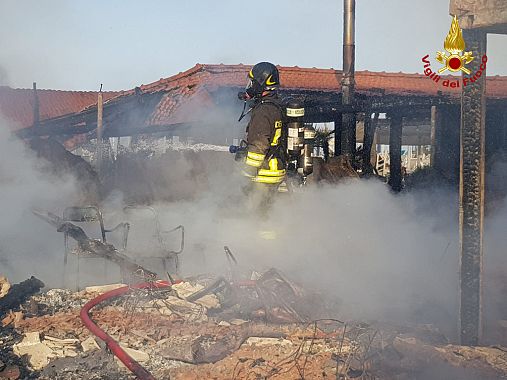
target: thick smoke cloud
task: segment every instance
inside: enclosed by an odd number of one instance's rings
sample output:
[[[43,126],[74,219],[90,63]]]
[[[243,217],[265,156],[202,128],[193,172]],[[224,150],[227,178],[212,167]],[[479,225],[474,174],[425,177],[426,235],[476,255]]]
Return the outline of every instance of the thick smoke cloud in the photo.
[[[12,125],[4,119],[0,119],[0,150],[2,154],[0,165],[0,272],[8,276],[12,282],[21,281],[32,275],[39,277],[49,285],[56,286],[61,286],[60,276],[61,272],[60,264],[63,260],[63,249],[62,236],[51,227],[35,217],[31,212],[32,207],[44,208],[60,213],[64,204],[74,202],[76,193],[73,179],[69,177],[59,178],[49,174],[45,167],[45,163],[39,159],[27,148],[23,142],[13,137],[10,133]]]
[[[234,170],[216,170],[231,164],[232,156],[225,152],[215,152],[204,175],[201,170],[196,179],[192,177],[197,164],[194,160],[202,153],[197,152],[168,162],[163,172],[155,172],[169,183],[176,183],[181,199],[173,198],[171,202],[152,204],[159,214],[162,230],[168,230],[180,224],[186,227],[186,247],[182,257],[182,272],[184,276],[205,273],[225,274],[228,266],[222,249],[227,244],[237,257],[242,269],[262,271],[271,267],[279,268],[289,277],[316,291],[335,304],[332,316],[344,319],[386,320],[398,323],[430,323],[436,325],[451,339],[455,339],[458,319],[459,271],[458,238],[458,196],[455,188],[433,187],[394,195],[384,183],[374,180],[345,182],[335,186],[308,187],[291,195],[279,194],[269,217],[260,217],[249,208],[248,199],[242,194],[243,178]],[[39,163],[20,141],[11,140],[4,128],[0,147],[7,158],[0,164],[3,216],[0,220],[2,271],[17,280],[35,274],[54,286],[62,286],[61,265],[63,252],[62,235],[30,214],[30,207],[37,206],[61,213],[62,208],[76,203],[74,182],[69,178],[60,179],[50,178],[41,172]],[[486,222],[485,273],[487,322],[504,319],[502,306],[495,300],[503,294],[499,285],[505,265],[503,251],[507,209],[503,199],[498,199],[493,213],[489,212]],[[107,227],[130,218],[132,222],[128,253],[138,257],[157,250],[150,211],[137,212],[136,218],[121,212],[125,203],[121,191],[115,191],[102,204]],[[103,266],[102,260],[81,265],[81,284],[120,280],[119,272],[111,263],[107,277],[95,269]],[[176,232],[166,235],[171,249],[178,250],[179,237]],[[498,163],[493,170],[496,179],[505,176],[506,166]],[[109,239],[119,247],[118,235]],[[228,114],[222,125],[231,125]],[[191,200],[184,196],[192,192]]]
[[[457,226],[448,215],[457,215],[457,196],[447,192],[430,192],[395,196],[380,182],[350,182],[336,187],[308,188],[303,192],[290,195],[281,195],[268,218],[260,218],[249,211],[245,199],[235,196],[240,187],[229,179],[222,178],[230,187],[207,193],[196,201],[157,205],[164,225],[184,224],[187,228],[187,249],[183,257],[183,268],[187,275],[205,272],[225,272],[227,266],[222,246],[227,245],[235,253],[242,268],[260,271],[273,267],[279,268],[288,276],[340,303],[337,312],[341,318],[380,319],[398,322],[437,323],[453,335],[456,326],[457,290]],[[276,239],[265,239],[275,234]]]

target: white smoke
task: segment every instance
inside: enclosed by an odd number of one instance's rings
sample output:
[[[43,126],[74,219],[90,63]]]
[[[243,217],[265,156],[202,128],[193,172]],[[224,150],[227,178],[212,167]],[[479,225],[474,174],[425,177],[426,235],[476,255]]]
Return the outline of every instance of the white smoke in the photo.
[[[66,203],[72,203],[76,195],[74,180],[70,177],[57,177],[49,174],[45,167],[46,163],[35,155],[22,141],[11,135],[12,124],[0,117],[0,149],[2,156],[0,163],[0,273],[7,275],[12,282],[22,281],[33,274],[49,284],[55,285],[60,284],[61,270],[59,266],[63,259],[63,240],[53,227],[38,219],[31,212],[32,207],[38,207],[60,212]]]

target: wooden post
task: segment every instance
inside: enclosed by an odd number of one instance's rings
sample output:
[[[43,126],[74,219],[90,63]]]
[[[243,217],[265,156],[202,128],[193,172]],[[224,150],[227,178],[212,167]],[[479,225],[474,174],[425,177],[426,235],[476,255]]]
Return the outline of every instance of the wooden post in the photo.
[[[339,114],[337,118],[334,121],[335,128],[334,137],[334,156],[338,156],[342,154],[342,145],[341,147],[342,141],[342,114]]]
[[[38,96],[36,82],[33,82],[33,126],[38,126],[40,121],[39,99]]]
[[[103,140],[103,104],[102,83],[98,94],[97,109],[97,149],[96,153],[97,157],[97,171],[100,176],[102,168]]]
[[[483,242],[485,160],[484,156],[485,144],[485,117],[486,109],[485,105],[486,73],[484,69],[481,76],[474,82],[462,87],[461,102],[460,176],[459,215],[460,241],[460,331],[461,345],[479,345],[482,330],[482,276]],[[481,63],[481,58],[486,52],[486,33],[479,30],[463,30],[463,34],[467,51],[471,51],[475,59],[468,65],[468,69],[473,73],[477,72]]]
[[[373,167],[371,162],[372,150],[374,140],[376,124],[374,119],[373,123],[371,117],[371,112],[367,111],[365,114],[364,123],[364,129],[362,163],[362,170],[364,174],[368,173],[369,174],[373,173]],[[375,118],[377,118],[378,113],[375,113]]]
[[[504,151],[507,151],[507,110],[504,110],[502,114],[502,123],[500,127],[501,127],[504,132],[502,147],[503,147]]]
[[[505,131],[502,127],[503,121],[503,110],[496,107],[488,107],[486,115],[485,128],[485,156],[490,157],[500,150],[503,146],[503,142],[505,139]]]
[[[435,106],[431,106],[431,129],[430,138],[431,142],[430,161],[430,167],[435,167],[435,162],[437,154],[436,133],[438,127],[437,122],[437,107]]]
[[[373,168],[376,168],[377,162],[377,146],[378,136],[377,129],[379,117],[379,112],[376,112],[374,116],[373,123],[373,137],[371,153],[370,158],[370,162]]]
[[[389,183],[393,191],[397,192],[401,191],[402,185],[401,156],[402,134],[402,113],[394,111],[389,114],[390,118],[389,145],[390,168]]]

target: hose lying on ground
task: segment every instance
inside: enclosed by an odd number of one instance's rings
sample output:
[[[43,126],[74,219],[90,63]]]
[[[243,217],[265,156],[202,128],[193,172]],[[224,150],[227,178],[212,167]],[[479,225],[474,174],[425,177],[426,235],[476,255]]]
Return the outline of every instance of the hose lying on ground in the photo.
[[[141,380],[155,380],[155,377],[122,349],[118,342],[117,342],[103,330],[99,326],[94,323],[89,314],[90,310],[101,303],[107,300],[126,294],[132,289],[143,289],[152,288],[159,289],[171,287],[174,284],[182,281],[178,281],[172,284],[167,281],[158,281],[156,282],[151,282],[141,283],[136,285],[123,287],[106,292],[91,300],[84,305],[80,312],[80,317],[86,327],[96,336],[106,343],[107,346],[118,359],[133,373]]]

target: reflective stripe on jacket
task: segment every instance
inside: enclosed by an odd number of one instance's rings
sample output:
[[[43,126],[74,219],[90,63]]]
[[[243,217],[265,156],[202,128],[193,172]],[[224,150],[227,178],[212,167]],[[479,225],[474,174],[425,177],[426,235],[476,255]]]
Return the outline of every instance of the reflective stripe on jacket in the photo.
[[[256,176],[251,179],[255,182],[270,184],[277,184],[281,183],[284,179],[286,172],[285,167],[281,166],[278,158],[271,158],[268,163],[268,169],[262,169],[264,168],[259,169]]]

